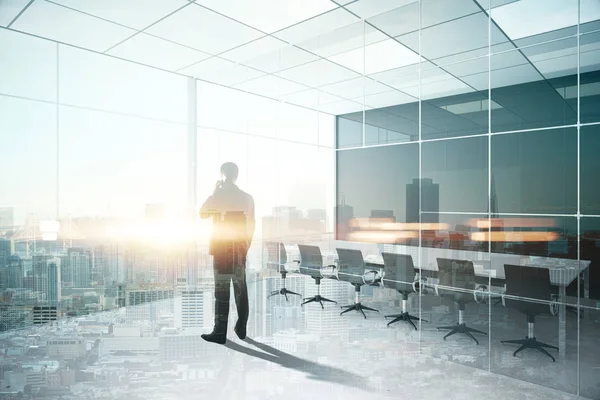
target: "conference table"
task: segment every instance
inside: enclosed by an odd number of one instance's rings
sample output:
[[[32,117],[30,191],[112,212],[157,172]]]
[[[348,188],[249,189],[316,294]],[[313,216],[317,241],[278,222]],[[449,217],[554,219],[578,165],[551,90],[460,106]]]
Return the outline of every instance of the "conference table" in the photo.
[[[544,268],[549,269],[551,284],[557,286],[559,291],[558,308],[558,327],[559,355],[564,358],[566,351],[566,311],[567,303],[566,288],[584,271],[590,266],[590,260],[576,260],[548,257],[529,256],[462,250],[395,245],[391,246],[345,242],[332,243],[326,248],[321,247],[323,258],[323,265],[337,265],[337,254],[334,247],[345,248],[352,248],[360,250],[365,254],[365,261],[368,267],[378,267],[384,271],[383,264],[382,251],[408,255],[412,255],[415,271],[428,280],[428,285],[435,285],[437,281],[437,258],[446,258],[473,261],[477,284],[486,285],[490,293],[500,296],[503,292],[505,276],[504,271],[504,265],[508,264]],[[296,246],[285,246],[293,259],[299,259],[299,255]]]

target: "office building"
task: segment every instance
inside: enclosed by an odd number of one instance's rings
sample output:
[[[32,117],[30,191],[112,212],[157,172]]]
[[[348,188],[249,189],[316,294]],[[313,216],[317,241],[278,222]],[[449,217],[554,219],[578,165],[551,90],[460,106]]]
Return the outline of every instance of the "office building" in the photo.
[[[55,302],[109,323],[140,327],[142,338],[157,339],[146,346],[117,336],[105,358],[109,364],[124,351],[134,352],[128,365],[118,366],[131,385],[98,384],[99,397],[154,397],[261,398],[349,398],[353,396],[428,398],[517,398],[525,393],[544,399],[599,398],[600,222],[600,2],[596,0],[312,0],[264,1],[222,0],[119,2],[15,0],[0,3],[0,202],[27,216],[25,225],[4,208],[0,214],[0,237],[13,243],[9,256],[21,256],[22,272],[0,265],[2,287],[3,305],[39,308],[35,322],[63,317]],[[211,329],[206,310],[214,305],[211,241],[215,221],[197,212],[205,204],[253,211],[256,225],[245,262],[250,308],[247,342],[240,342],[232,330],[237,314],[232,300],[227,348],[200,341],[193,329]],[[176,370],[155,380],[134,371],[142,363],[160,358],[159,336],[174,328],[195,335],[162,352],[164,360],[177,360]],[[217,201],[230,187],[233,171],[220,189],[221,166],[228,161],[238,165],[236,186],[253,197],[237,204]],[[284,282],[265,258],[266,241],[283,243],[291,271]],[[11,313],[3,325],[18,324],[6,335],[16,335],[25,318]],[[125,308],[99,313],[108,296]],[[39,331],[73,328],[63,320]],[[190,379],[192,369],[206,371],[200,380]],[[335,301],[304,303],[312,295]],[[6,264],[7,245],[3,242],[0,256]],[[286,300],[284,288],[299,293]],[[68,228],[72,219],[82,232]]]
[[[76,359],[85,356],[86,352],[86,344],[84,338],[75,337],[71,338],[67,337],[62,337],[56,338],[49,339],[46,343],[46,351],[48,356],[52,358],[65,360]]]
[[[213,300],[211,291],[198,289],[196,290],[184,290],[176,292],[174,300],[174,320],[175,328],[181,329],[202,328],[212,328],[213,320],[212,304]]]

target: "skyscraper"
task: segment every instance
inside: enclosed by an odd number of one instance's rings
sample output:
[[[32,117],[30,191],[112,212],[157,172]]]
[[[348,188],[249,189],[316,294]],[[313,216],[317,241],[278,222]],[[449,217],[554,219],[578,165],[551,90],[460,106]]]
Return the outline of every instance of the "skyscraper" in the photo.
[[[68,283],[74,287],[90,287],[91,285],[93,262],[93,255],[91,251],[83,248],[68,248],[68,265],[66,269],[68,275],[63,278],[64,283]]]
[[[432,179],[426,178],[420,179],[413,179],[413,182],[406,185],[406,223],[418,223],[419,221],[423,223],[439,223],[439,195],[439,184],[434,184]],[[419,218],[420,210],[427,212],[422,214]],[[418,191],[420,186],[421,192]],[[420,200],[420,193],[422,197]]]

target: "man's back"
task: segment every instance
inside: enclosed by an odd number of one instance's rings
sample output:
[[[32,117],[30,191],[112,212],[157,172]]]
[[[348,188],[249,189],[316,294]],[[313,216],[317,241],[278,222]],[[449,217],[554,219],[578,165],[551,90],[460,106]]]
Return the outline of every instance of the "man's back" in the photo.
[[[254,216],[254,202],[252,196],[240,189],[235,184],[225,184],[220,188],[216,189],[213,195],[208,198],[201,209],[201,215],[209,214],[213,216],[213,231],[211,243],[211,249],[226,241],[244,241],[249,245],[253,236],[255,223]]]

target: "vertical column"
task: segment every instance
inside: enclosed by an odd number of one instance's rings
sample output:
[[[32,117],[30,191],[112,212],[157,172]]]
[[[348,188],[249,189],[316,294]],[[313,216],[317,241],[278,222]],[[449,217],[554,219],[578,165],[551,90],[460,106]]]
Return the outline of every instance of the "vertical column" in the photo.
[[[197,206],[197,86],[195,78],[189,77],[187,83],[187,170],[187,206],[190,217],[195,215]]]

